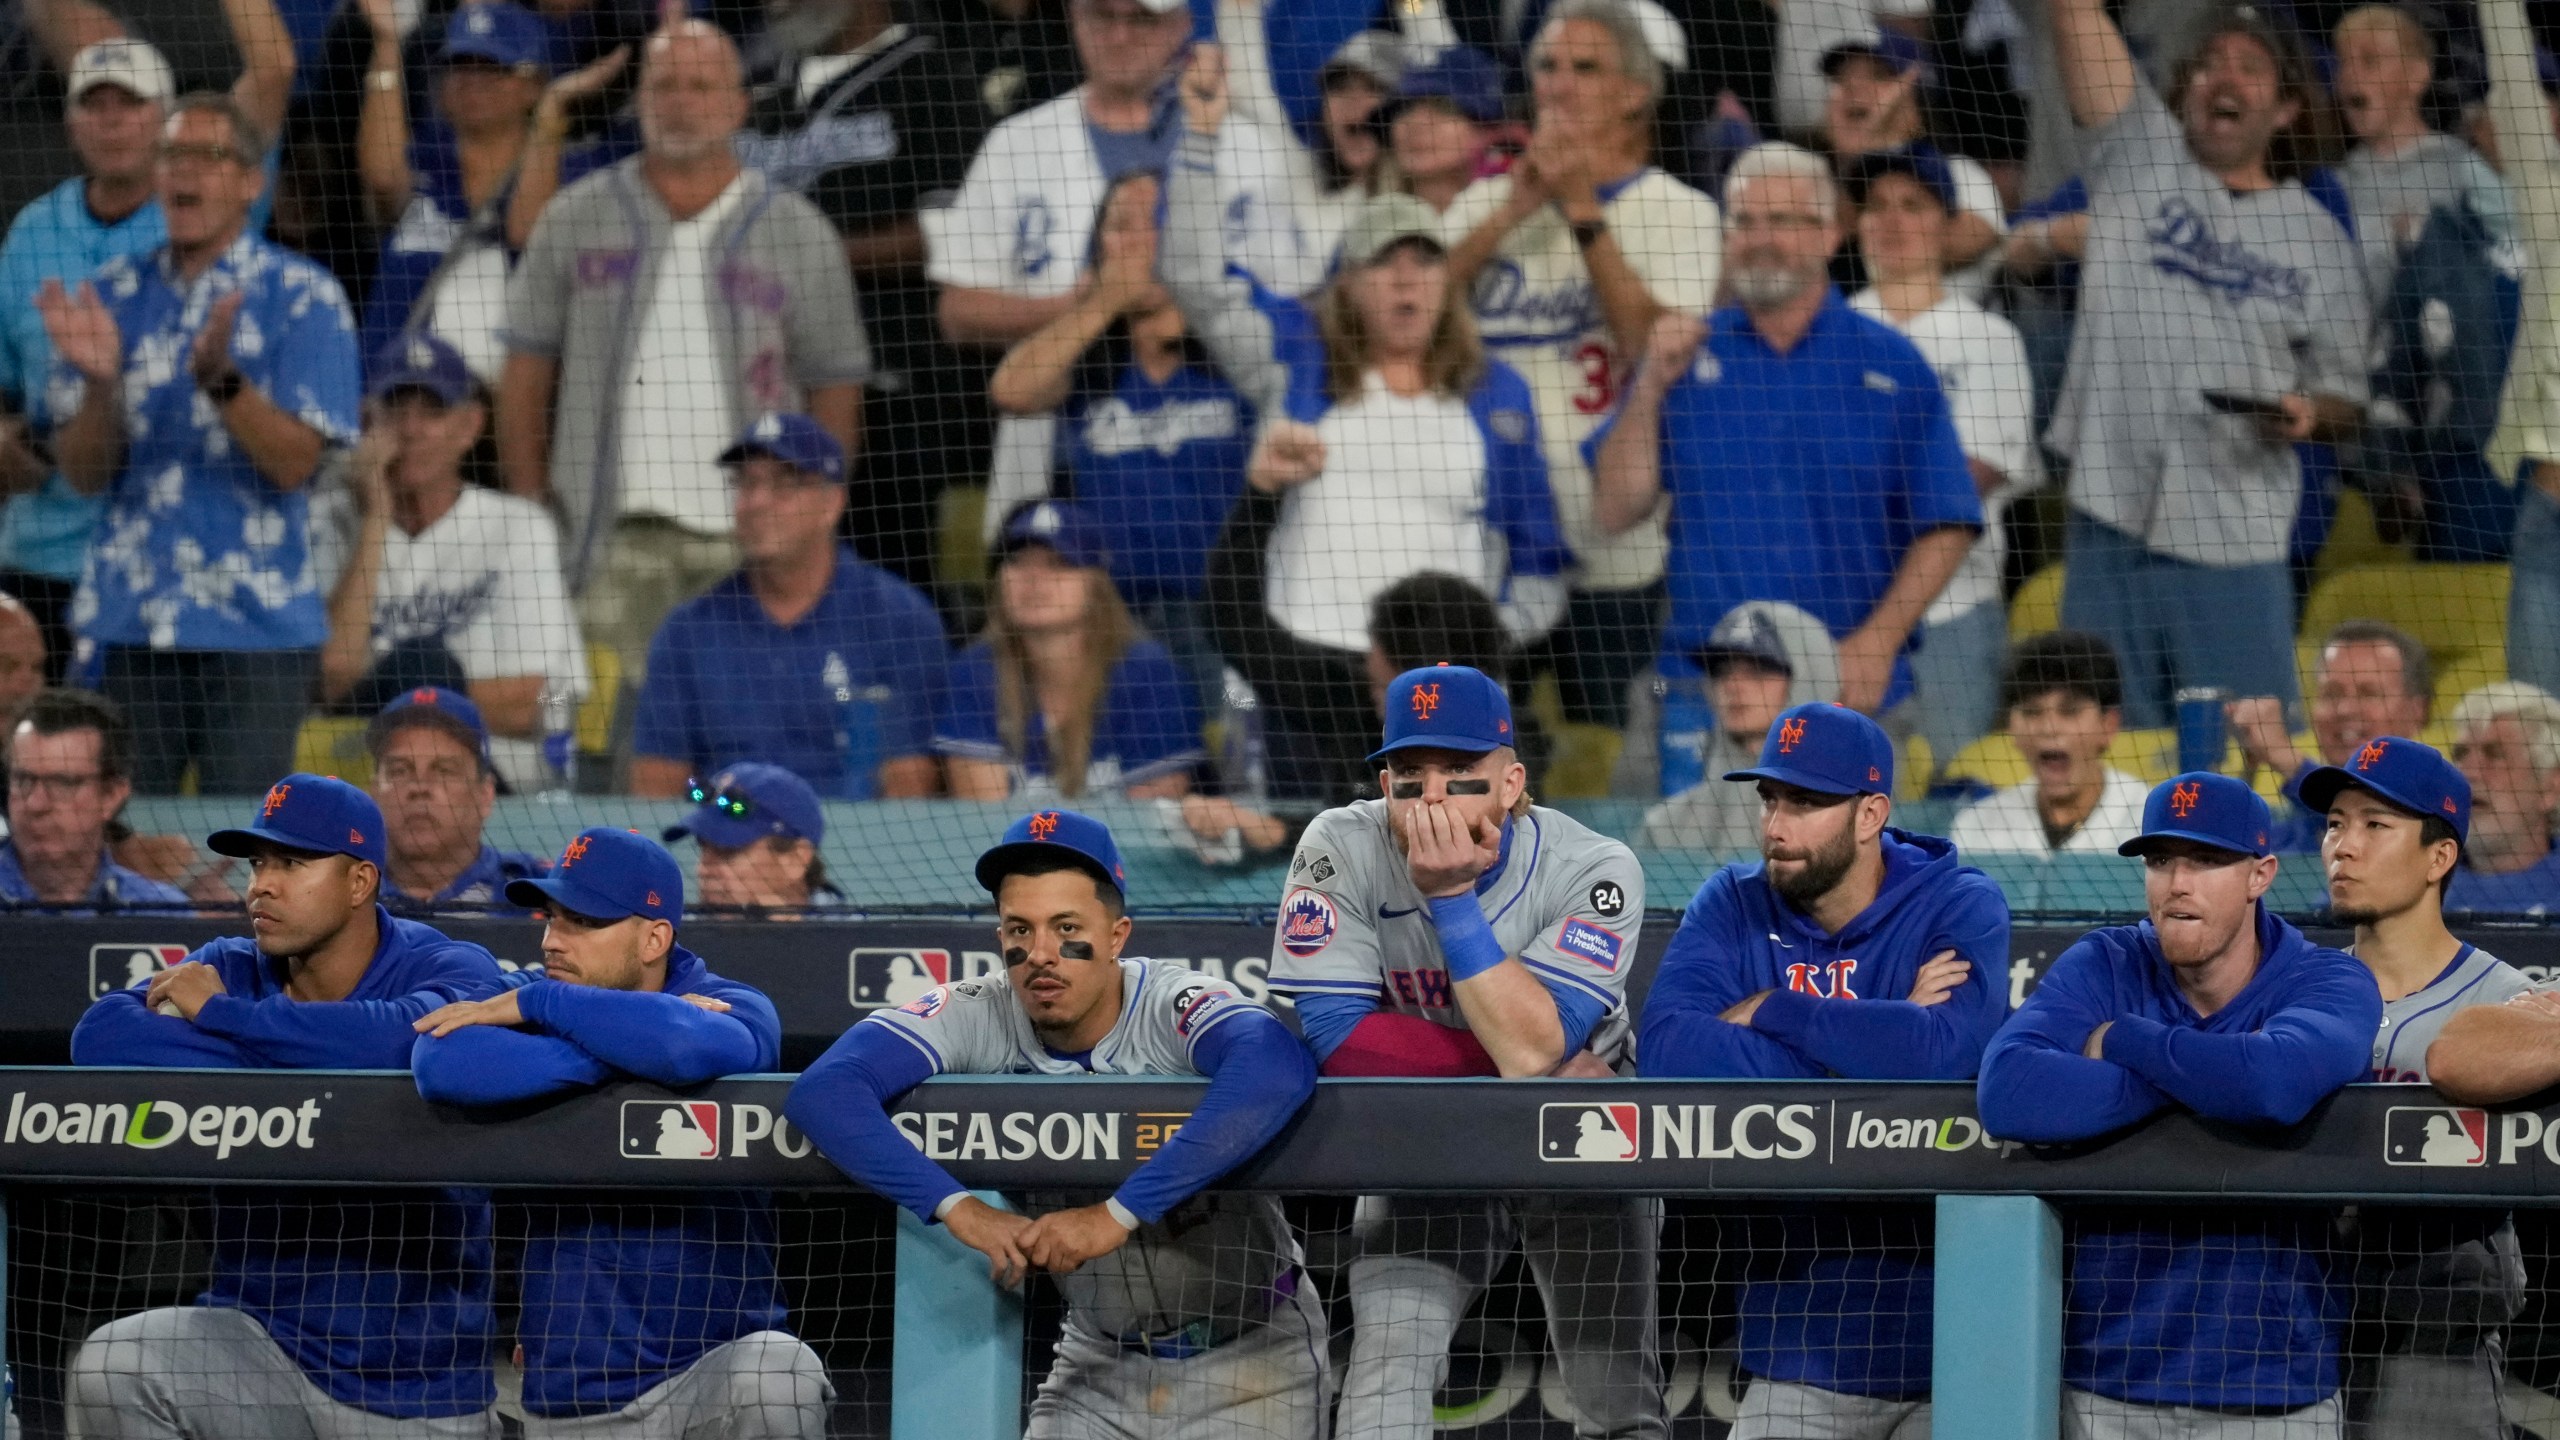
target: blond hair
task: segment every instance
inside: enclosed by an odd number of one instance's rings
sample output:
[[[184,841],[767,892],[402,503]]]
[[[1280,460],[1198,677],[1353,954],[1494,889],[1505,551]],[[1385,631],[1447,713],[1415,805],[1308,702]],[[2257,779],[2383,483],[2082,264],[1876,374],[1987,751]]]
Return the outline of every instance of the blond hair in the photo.
[[[1327,394],[1334,404],[1348,404],[1361,396],[1371,363],[1369,338],[1351,289],[1351,278],[1367,266],[1350,265],[1327,286],[1314,309],[1326,357],[1325,375]],[[1441,313],[1424,352],[1422,366],[1426,386],[1435,393],[1464,400],[1486,373],[1483,346],[1464,301],[1453,289],[1444,294]]]
[[[1084,665],[1075,677],[1064,714],[1046,733],[1049,778],[1063,796],[1075,799],[1084,793],[1098,709],[1116,665],[1142,631],[1113,587],[1108,572],[1098,567],[1086,570],[1087,604],[1083,621]],[[1018,762],[1027,758],[1031,716],[1039,700],[1032,680],[1027,639],[1008,624],[1000,591],[984,632],[995,661],[998,735],[1007,753]]]

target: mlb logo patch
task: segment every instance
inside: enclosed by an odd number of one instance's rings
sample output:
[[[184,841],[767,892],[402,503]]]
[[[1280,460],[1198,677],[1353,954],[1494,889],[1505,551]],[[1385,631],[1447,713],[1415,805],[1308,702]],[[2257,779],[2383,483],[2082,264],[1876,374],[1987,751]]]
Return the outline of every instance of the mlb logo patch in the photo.
[[[849,954],[849,1000],[854,1008],[866,1010],[906,1007],[951,980],[951,954],[948,950],[875,947],[856,947]]]
[[[621,1152],[624,1158],[663,1160],[714,1160],[720,1153],[721,1116],[718,1102],[626,1100],[621,1107]]]
[[[1338,927],[1338,916],[1332,900],[1320,892],[1300,887],[1290,892],[1283,903],[1278,936],[1283,947],[1291,955],[1303,958],[1319,953],[1330,943]]]
[[[1623,937],[1600,926],[1576,918],[1566,920],[1556,938],[1557,948],[1566,954],[1587,960],[1613,973],[1620,962],[1624,944]]]
[[[2486,1110],[2467,1107],[2394,1106],[2385,1113],[2384,1159],[2388,1165],[2441,1168],[2474,1167],[2486,1164],[2488,1118]]]
[[[93,1000],[149,979],[161,971],[181,963],[189,952],[188,945],[112,942],[91,945],[89,956],[89,995]]]
[[[1542,1104],[1539,1117],[1539,1159],[1554,1163],[1627,1163],[1639,1159],[1640,1107],[1632,1103],[1593,1104],[1563,1102]]]

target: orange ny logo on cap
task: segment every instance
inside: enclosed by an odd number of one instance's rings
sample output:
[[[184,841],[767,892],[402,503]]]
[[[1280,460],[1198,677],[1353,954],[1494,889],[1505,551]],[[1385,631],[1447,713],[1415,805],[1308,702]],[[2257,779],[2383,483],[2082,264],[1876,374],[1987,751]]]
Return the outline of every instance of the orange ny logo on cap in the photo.
[[[433,705],[439,702],[433,687],[420,687],[412,692],[411,699],[413,704]]]
[[[2385,740],[2373,740],[2364,745],[2358,755],[2356,765],[2359,770],[2368,770],[2383,757],[2386,746]]]
[[[2200,786],[2192,782],[2183,782],[2174,786],[2170,799],[2170,811],[2176,818],[2184,819],[2191,816],[2200,800]]]
[[[278,784],[271,787],[264,800],[261,813],[263,818],[270,817],[285,803],[292,786],[285,784]]]
[[[1791,753],[1804,738],[1805,726],[1801,718],[1791,718],[1782,722],[1779,731],[1780,753]]]
[[[1440,685],[1436,682],[1425,685],[1417,684],[1411,692],[1410,701],[1415,718],[1426,720],[1433,718],[1440,703]]]
[[[1029,821],[1029,833],[1035,841],[1047,842],[1053,839],[1059,824],[1059,815],[1055,812],[1042,812],[1031,817]]]
[[[591,843],[584,835],[573,839],[563,852],[562,867],[566,868],[583,859]]]

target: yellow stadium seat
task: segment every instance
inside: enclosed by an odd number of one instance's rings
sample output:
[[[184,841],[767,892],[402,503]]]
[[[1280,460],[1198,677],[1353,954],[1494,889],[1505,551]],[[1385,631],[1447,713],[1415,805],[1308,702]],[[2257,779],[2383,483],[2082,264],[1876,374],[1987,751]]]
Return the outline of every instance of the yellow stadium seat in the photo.
[[[2134,775],[2149,783],[2156,783],[2177,773],[2176,731],[2172,728],[2121,730],[2106,752],[2105,761],[2110,766]]]
[[[1935,768],[1933,748],[1925,735],[1915,732],[1902,738],[1897,748],[1897,779],[1895,799],[1898,803],[1913,803],[1925,798],[1935,779]]]
[[[2364,495],[2350,488],[2341,493],[2331,527],[2314,562],[2315,575],[2319,580],[2358,567],[2410,563],[2410,545],[2387,543],[2380,537],[2371,505]]]
[[[2061,628],[2060,612],[2065,573],[2062,562],[2055,562],[2040,569],[2030,576],[2011,599],[2009,607],[2009,635],[2012,644]]]
[[[2377,619],[2401,628],[2425,644],[2440,668],[2461,656],[2505,653],[2509,571],[2505,564],[2379,564],[2347,569],[2317,582],[2305,606],[2300,633],[2305,644],[2314,646],[2339,624],[2352,619]]]
[[[612,647],[590,643],[586,649],[590,685],[576,717],[576,740],[580,751],[591,754],[604,754],[611,748],[622,677],[619,652]]]
[[[2430,730],[2447,722],[2463,697],[2485,685],[2509,678],[2504,650],[2439,657],[2435,674],[2432,716],[2436,723]]]
[[[2029,767],[2006,732],[1995,732],[1980,737],[1964,746],[1940,770],[1937,779],[1942,782],[1960,780],[1977,782],[1995,789],[2008,788],[2029,778]]]
[[[943,491],[939,504],[939,528],[936,576],[945,585],[984,585],[988,576],[988,555],[982,539],[986,492],[983,486],[952,486]]]
[[[304,719],[297,736],[295,769],[307,773],[335,776],[357,786],[369,786],[373,769],[372,759],[364,741],[368,722],[361,717],[309,715]]]

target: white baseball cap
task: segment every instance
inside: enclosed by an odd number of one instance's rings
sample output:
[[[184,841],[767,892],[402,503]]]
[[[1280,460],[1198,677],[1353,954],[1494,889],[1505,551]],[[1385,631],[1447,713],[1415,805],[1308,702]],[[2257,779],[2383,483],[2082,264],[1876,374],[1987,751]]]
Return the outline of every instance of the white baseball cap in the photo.
[[[75,103],[89,90],[101,84],[114,84],[145,100],[166,104],[176,96],[173,72],[162,54],[147,42],[127,37],[97,41],[77,52],[70,67],[66,96],[67,103]]]
[[[1679,21],[1656,0],[1627,0],[1627,7],[1637,20],[1649,48],[1667,71],[1681,72],[1688,68],[1688,51],[1687,40]]]

